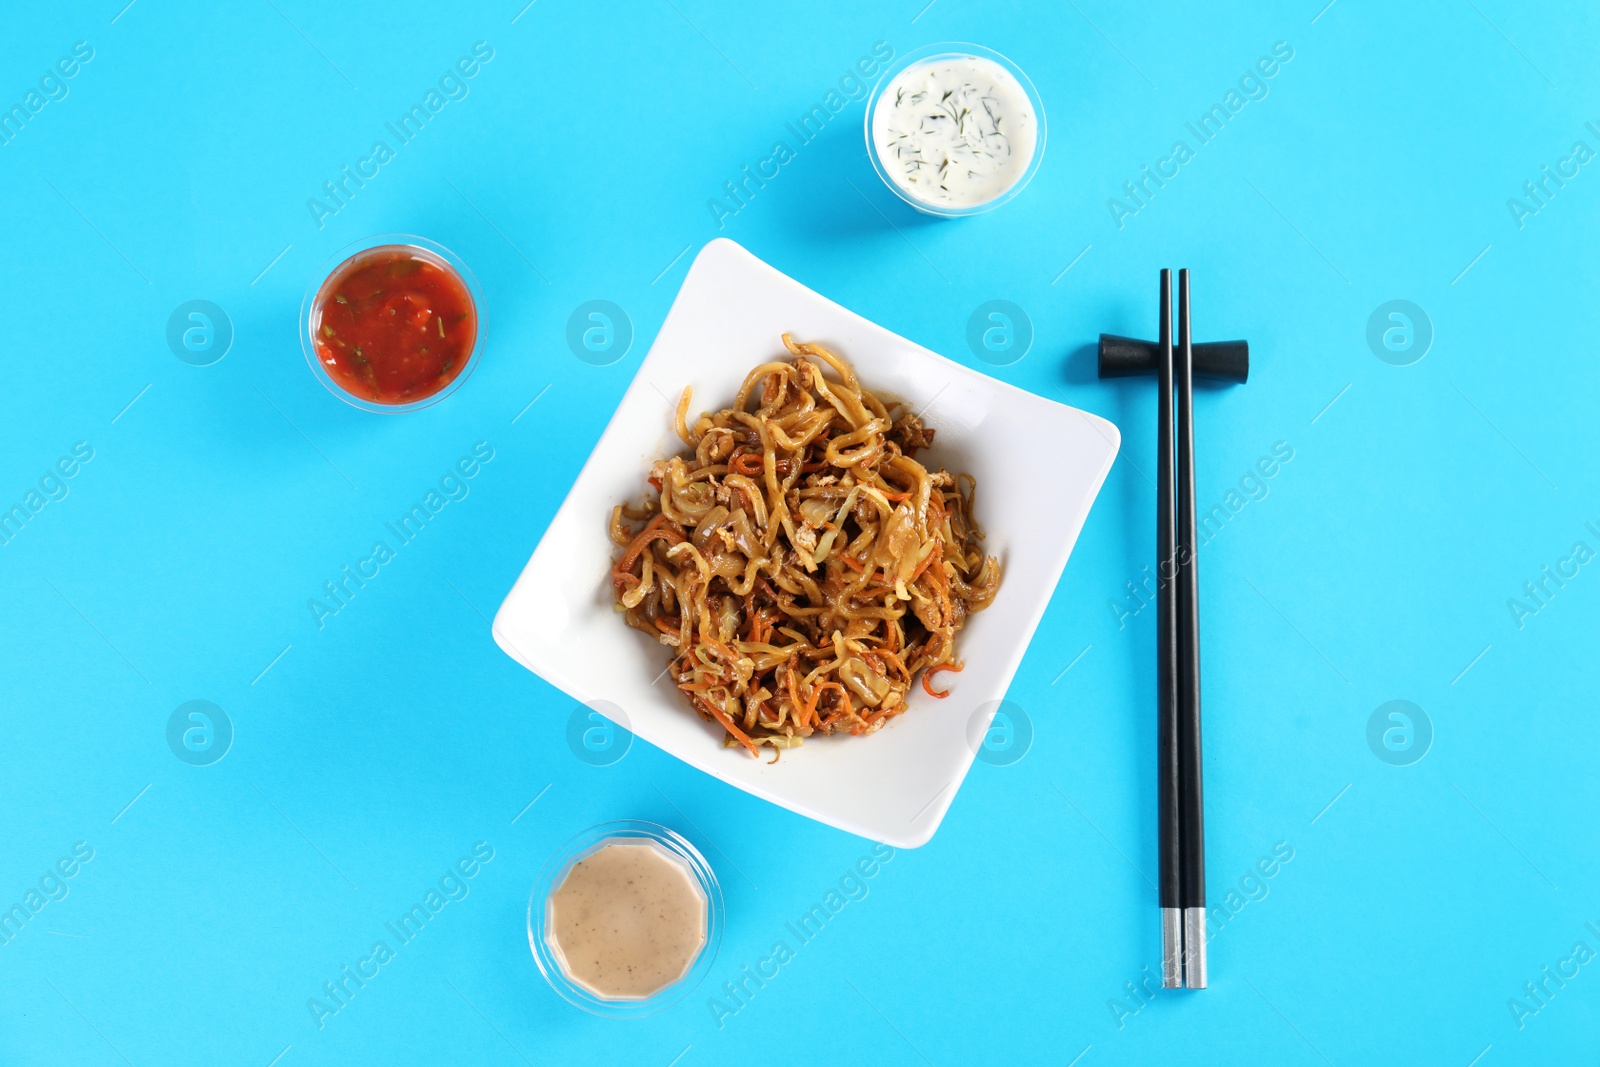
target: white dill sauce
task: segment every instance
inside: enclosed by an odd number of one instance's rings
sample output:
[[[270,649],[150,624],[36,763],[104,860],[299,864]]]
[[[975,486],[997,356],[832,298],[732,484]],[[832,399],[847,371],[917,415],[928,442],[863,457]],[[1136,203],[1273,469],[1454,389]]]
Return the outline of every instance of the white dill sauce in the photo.
[[[605,845],[577,862],[548,899],[548,939],[553,953],[571,980],[605,999],[646,999],[687,974],[706,941],[707,900],[685,866],[651,843],[612,843]]]
[[[873,144],[885,173],[907,196],[938,208],[958,209],[978,207],[1006,193],[1027,170],[1036,149],[1038,122],[1028,94],[1011,72],[992,60],[975,56],[948,56],[912,66],[896,75],[879,95],[872,118]]]

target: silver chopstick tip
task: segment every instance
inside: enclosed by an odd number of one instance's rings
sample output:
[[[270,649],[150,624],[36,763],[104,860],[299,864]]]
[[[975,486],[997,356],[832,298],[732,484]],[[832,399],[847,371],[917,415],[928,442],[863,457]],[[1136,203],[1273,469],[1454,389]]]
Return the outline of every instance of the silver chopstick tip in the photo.
[[[1185,987],[1192,989],[1205,989],[1207,984],[1206,931],[1206,913],[1203,907],[1183,908],[1183,978]]]
[[[1163,951],[1162,956],[1162,987],[1171,989],[1183,987],[1183,909],[1162,907],[1161,911]]]

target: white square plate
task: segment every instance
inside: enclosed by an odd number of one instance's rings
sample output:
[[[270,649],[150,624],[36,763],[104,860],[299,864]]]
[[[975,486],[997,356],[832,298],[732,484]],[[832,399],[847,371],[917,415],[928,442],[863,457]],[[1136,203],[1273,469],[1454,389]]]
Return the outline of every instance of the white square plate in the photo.
[[[582,703],[605,701],[621,710],[619,725],[704,772],[781,806],[847,831],[902,848],[923,845],[938,827],[1024,654],[1119,445],[1120,432],[1106,420],[1018,389],[941,357],[845,309],[787,277],[729,240],[718,238],[700,251],[650,351],[583,469],[493,622],[494,638],[506,653]],[[684,450],[671,425],[673,407],[685,384],[695,387],[690,415],[727,406],[748,370],[767,359],[786,358],[779,335],[787,330],[801,341],[821,343],[853,363],[866,387],[912,406],[937,433],[934,446],[918,458],[977,479],[976,514],[1004,571],[993,605],[971,617],[956,641],[964,672],[940,676],[951,694],[941,701],[914,689],[907,710],[870,737],[814,737],[773,765],[722,745],[723,729],[700,719],[664,674],[671,650],[625,625],[613,606],[609,573],[616,552],[605,531],[613,505],[642,498],[651,461]]]

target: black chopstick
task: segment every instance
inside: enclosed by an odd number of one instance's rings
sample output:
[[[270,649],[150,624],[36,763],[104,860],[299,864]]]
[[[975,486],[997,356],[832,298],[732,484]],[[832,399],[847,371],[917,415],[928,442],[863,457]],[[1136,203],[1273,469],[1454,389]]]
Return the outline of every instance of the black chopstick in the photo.
[[[1174,569],[1176,539],[1174,498],[1173,401],[1174,367],[1170,270],[1160,271],[1160,316],[1159,339],[1157,544],[1158,558],[1157,651],[1159,875],[1159,900],[1162,923],[1162,983],[1165,988],[1183,987],[1183,948],[1182,837],[1180,791],[1178,677],[1178,607]]]
[[[1174,339],[1171,271],[1160,271],[1160,336],[1156,343],[1101,333],[1098,352],[1098,373],[1101,380],[1158,373],[1157,597],[1157,736],[1159,903],[1162,921],[1163,987],[1207,987],[1204,833],[1201,728],[1201,700],[1193,402],[1195,375],[1242,384],[1250,373],[1248,343],[1241,341],[1193,344],[1189,270],[1179,271],[1177,335]]]
[[[1206,988],[1204,831],[1201,750],[1201,696],[1193,416],[1193,360],[1189,271],[1179,271],[1177,379],[1177,579],[1176,583],[1177,708],[1177,750],[1179,791],[1180,881],[1184,923],[1184,985],[1192,989]]]

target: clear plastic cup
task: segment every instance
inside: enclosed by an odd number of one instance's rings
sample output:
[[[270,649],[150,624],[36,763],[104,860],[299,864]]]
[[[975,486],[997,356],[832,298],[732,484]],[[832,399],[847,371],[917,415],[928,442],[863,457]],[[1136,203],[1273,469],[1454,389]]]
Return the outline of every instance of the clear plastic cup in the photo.
[[[946,42],[923,47],[906,54],[882,73],[867,100],[864,127],[867,152],[880,179],[893,193],[918,211],[932,216],[953,218],[969,216],[991,211],[1012,199],[1026,187],[1039,168],[1046,149],[1047,125],[1044,107],[1035,86],[1022,70],[1006,57],[988,48],[968,43]],[[973,58],[990,61],[1011,75],[1025,94],[1036,118],[1037,128],[1032,156],[1015,182],[1001,193],[983,202],[968,206],[954,206],[938,204],[919,197],[898,182],[880,157],[874,134],[874,121],[879,102],[886,88],[906,70],[940,61]]]
[[[698,850],[678,833],[657,824],[635,820],[619,820],[593,826],[569,840],[547,862],[534,885],[528,906],[527,927],[529,942],[537,967],[554,990],[569,1002],[599,1017],[636,1018],[652,1015],[680,1001],[707,975],[719,951],[724,918],[722,891],[713,869]],[[600,996],[570,976],[551,928],[551,897],[577,863],[613,843],[654,846],[687,871],[705,903],[705,938],[694,960],[681,978],[645,997],[611,998]]]
[[[486,324],[483,292],[472,272],[460,258],[441,244],[415,235],[390,233],[375,235],[349,244],[324,261],[304,295],[299,326],[301,344],[308,364],[318,379],[335,396],[361,410],[388,414],[414,411],[440,402],[462,386],[476,367],[485,348]],[[404,403],[384,403],[353,394],[330,374],[318,356],[315,340],[323,304],[332,294],[333,283],[341,279],[368,257],[391,251],[407,252],[442,269],[456,278],[467,292],[473,306],[475,333],[473,345],[460,370],[451,381],[435,393]]]

